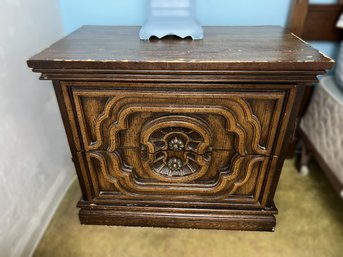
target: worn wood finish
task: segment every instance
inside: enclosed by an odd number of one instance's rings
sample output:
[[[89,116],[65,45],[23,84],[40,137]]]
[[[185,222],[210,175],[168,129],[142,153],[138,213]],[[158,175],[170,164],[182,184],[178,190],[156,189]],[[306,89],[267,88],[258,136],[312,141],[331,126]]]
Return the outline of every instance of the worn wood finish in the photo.
[[[83,69],[82,74],[87,73],[88,69],[105,70],[152,70],[156,71],[161,70],[167,71],[176,70],[214,71],[218,72],[231,70],[248,71],[285,70],[285,64],[289,64],[286,70],[308,70],[313,71],[331,67],[329,60],[314,49],[310,48],[291,34],[278,26],[258,27],[205,27],[205,39],[196,41],[168,39],[162,40],[140,41],[138,37],[139,27],[88,26],[84,26],[39,54],[31,58],[28,62],[29,66],[38,69]]]
[[[274,230],[276,209],[273,199],[288,145],[293,136],[298,104],[306,86],[316,81],[316,76],[332,66],[333,62],[291,34],[278,27],[235,27],[205,28],[205,40],[199,41],[170,39],[146,42],[138,41],[138,27],[112,27],[86,26],[30,59],[27,64],[36,72],[42,72],[41,79],[52,79],[61,111],[82,190],[82,198],[79,203],[81,224],[158,226],[247,230]]]

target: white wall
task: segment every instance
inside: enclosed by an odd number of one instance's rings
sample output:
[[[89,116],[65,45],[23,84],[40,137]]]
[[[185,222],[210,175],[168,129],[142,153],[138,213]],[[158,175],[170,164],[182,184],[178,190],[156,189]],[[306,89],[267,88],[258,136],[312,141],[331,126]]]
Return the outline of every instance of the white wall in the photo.
[[[26,59],[46,47],[64,35],[59,10],[58,0],[1,0],[0,8],[0,167],[0,256],[28,256],[39,239],[56,207],[56,201],[60,200],[73,177],[75,172],[70,159],[70,154],[51,82],[38,81],[38,74],[33,74],[26,64]]]

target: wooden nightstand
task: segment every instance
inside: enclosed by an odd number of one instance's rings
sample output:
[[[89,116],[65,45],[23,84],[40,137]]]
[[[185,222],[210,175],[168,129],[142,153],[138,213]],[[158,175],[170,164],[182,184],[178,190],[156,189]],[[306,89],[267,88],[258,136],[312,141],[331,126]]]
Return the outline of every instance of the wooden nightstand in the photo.
[[[137,27],[85,26],[30,59],[27,64],[36,72],[42,73],[41,79],[52,80],[54,85],[82,191],[82,198],[79,203],[81,224],[156,226],[251,230],[274,230],[276,209],[273,200],[288,144],[292,138],[298,105],[305,87],[317,81],[315,77],[333,66],[333,62],[292,34],[279,27],[205,27],[205,38],[199,41],[170,39],[139,41]]]

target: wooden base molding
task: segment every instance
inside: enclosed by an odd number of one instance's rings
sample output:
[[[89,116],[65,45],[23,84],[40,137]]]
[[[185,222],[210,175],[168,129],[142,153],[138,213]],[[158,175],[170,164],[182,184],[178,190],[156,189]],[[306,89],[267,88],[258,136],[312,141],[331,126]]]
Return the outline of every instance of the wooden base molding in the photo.
[[[129,208],[122,208],[117,210],[113,209],[98,210],[81,208],[79,215],[81,224],[96,225],[134,226],[151,227],[149,226],[158,227],[189,228],[210,229],[237,230],[264,231],[274,231],[276,223],[274,215],[276,211],[265,210],[259,211],[246,211],[218,212],[218,210],[203,210],[200,212],[185,209],[181,212],[174,208],[167,209],[162,212],[153,211],[146,208],[143,210],[132,210]]]

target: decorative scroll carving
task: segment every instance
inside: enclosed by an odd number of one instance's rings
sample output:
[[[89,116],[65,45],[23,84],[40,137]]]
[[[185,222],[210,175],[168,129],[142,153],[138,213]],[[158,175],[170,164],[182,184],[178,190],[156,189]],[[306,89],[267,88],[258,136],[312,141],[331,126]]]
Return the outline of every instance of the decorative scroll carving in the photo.
[[[120,146],[118,134],[121,130],[124,130],[128,128],[127,119],[130,114],[137,112],[167,112],[173,114],[177,113],[182,114],[187,114],[191,113],[195,114],[200,113],[206,115],[215,113],[224,117],[227,123],[226,125],[227,133],[232,132],[239,138],[235,141],[236,151],[243,155],[248,154],[247,147],[251,148],[254,152],[253,154],[267,154],[273,141],[268,142],[268,149],[264,146],[260,146],[261,130],[261,124],[252,111],[249,104],[237,94],[224,94],[214,96],[219,99],[225,98],[225,106],[212,104],[208,105],[203,104],[182,105],[171,104],[174,100],[172,95],[167,98],[164,94],[154,93],[154,98],[159,100],[155,102],[150,100],[152,96],[147,97],[142,93],[134,93],[132,97],[126,92],[115,92],[116,96],[111,98],[106,105],[103,112],[95,122],[94,127],[95,140],[93,142],[88,140],[87,133],[87,128],[83,126],[81,128],[86,150],[92,150],[103,149],[106,139],[110,138],[111,140],[108,150],[113,151]],[[182,98],[188,99],[192,98],[196,99],[213,98],[214,93],[190,94],[183,93]],[[103,135],[104,130],[103,127],[110,119],[112,122],[110,129],[110,135]],[[284,94],[273,94],[270,99],[283,99]],[[78,112],[78,116],[82,125],[84,123],[82,111]],[[262,98],[258,94],[249,96],[245,94],[246,98]],[[76,96],[76,107],[82,105]],[[247,135],[253,135],[252,140],[247,140]],[[108,96],[114,94],[109,92],[101,94]],[[160,102],[170,101],[171,103],[160,103]],[[283,103],[279,100],[278,106]],[[269,137],[273,138],[273,134]],[[87,94],[83,92],[80,94]]]
[[[261,131],[261,124],[252,111],[249,104],[238,94],[225,94],[203,93],[199,94],[183,93],[181,97],[192,99],[187,106],[176,100],[179,96],[167,95],[153,91],[152,98],[147,93],[116,91],[100,92],[107,97],[112,96],[107,102],[103,111],[93,123],[93,143],[87,136],[87,128],[83,126],[81,102],[76,98],[77,111],[86,152],[90,159],[95,159],[99,162],[94,168],[101,169],[104,179],[113,184],[125,195],[132,196],[145,194],[159,196],[168,194],[176,198],[181,198],[186,195],[222,198],[234,193],[248,181],[258,162],[262,162],[264,167],[269,158],[264,156],[270,150],[260,145]],[[216,156],[226,156],[224,161],[231,164],[225,169],[212,159],[213,151],[213,138],[216,128],[207,124],[207,117],[211,116],[218,121],[223,136],[218,138],[229,138],[232,149],[222,149],[233,153],[225,155],[220,154]],[[120,149],[124,148],[122,131],[130,129],[132,114],[149,117],[146,121],[143,119],[136,131],[140,131],[135,142],[139,143],[135,152],[130,154]],[[220,101],[207,101],[217,97]],[[129,158],[136,160],[133,166]],[[140,146],[144,154],[139,153]],[[282,94],[276,96],[282,99]],[[131,167],[124,162],[130,163]]]
[[[183,195],[190,195],[198,196],[205,200],[207,196],[212,199],[216,197],[222,199],[233,194],[248,181],[257,163],[261,162],[263,167],[269,161],[269,157],[259,156],[245,156],[245,157],[237,155],[233,158],[231,168],[229,172],[219,172],[218,178],[213,182],[204,184],[200,183],[192,183],[192,185],[185,183],[156,183],[148,181],[142,182],[136,181],[131,172],[123,170],[123,165],[122,160],[118,158],[118,153],[97,152],[95,153],[90,153],[89,156],[98,160],[104,177],[110,182],[116,185],[116,188],[125,195],[132,195],[130,196],[146,194],[158,197],[166,194],[171,195],[175,198],[182,198]]]
[[[120,140],[118,136],[119,131],[126,129],[128,128],[127,119],[129,114],[136,112],[159,112],[182,113],[214,113],[223,116],[227,122],[227,132],[232,132],[239,138],[236,141],[236,150],[241,155],[246,155],[248,152],[246,148],[249,144],[254,150],[258,154],[263,154],[267,151],[258,144],[261,133],[261,127],[255,116],[250,112],[249,117],[244,113],[241,107],[237,106],[238,114],[233,115],[232,110],[222,106],[211,106],[209,109],[205,106],[172,106],[172,107],[163,105],[157,106],[151,106],[143,104],[140,106],[129,106],[121,111],[119,114],[118,120],[114,123],[110,129],[110,133],[109,138],[111,138],[110,144],[107,151],[113,151],[119,147]],[[253,140],[250,144],[247,141],[247,132],[245,129],[247,123],[255,129]],[[92,144],[89,148],[94,149],[96,144]]]

